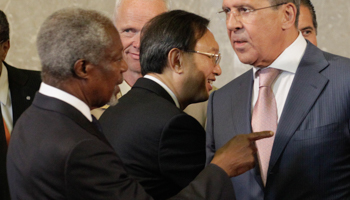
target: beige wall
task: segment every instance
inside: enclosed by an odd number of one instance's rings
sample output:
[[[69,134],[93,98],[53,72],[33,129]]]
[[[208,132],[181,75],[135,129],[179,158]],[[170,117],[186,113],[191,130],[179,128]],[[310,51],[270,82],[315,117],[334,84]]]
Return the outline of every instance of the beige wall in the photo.
[[[6,62],[20,68],[40,70],[40,65],[35,46],[36,35],[41,24],[45,18],[53,12],[61,8],[75,6],[84,8],[93,9],[103,12],[108,16],[112,17],[114,4],[115,0],[0,0],[0,9],[4,11],[7,15],[10,23],[11,35],[11,47]],[[316,10],[319,24],[318,43],[320,48],[335,54],[350,57],[350,11],[350,0],[313,0]],[[211,19],[211,23],[210,28],[218,41],[223,58],[221,62],[223,72],[214,85],[220,87],[250,68],[240,63],[236,57],[231,47],[227,36],[224,22],[219,20],[216,13],[221,7],[222,0],[172,0],[172,9],[182,9],[196,13]]]

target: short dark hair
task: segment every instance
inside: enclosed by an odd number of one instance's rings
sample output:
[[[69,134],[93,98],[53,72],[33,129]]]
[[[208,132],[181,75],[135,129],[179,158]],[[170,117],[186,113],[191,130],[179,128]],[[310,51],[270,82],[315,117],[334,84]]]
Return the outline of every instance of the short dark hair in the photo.
[[[177,48],[184,51],[193,50],[198,40],[206,33],[209,20],[198,15],[181,10],[173,10],[157,16],[149,21],[143,28],[141,32],[140,59],[142,76],[150,72],[161,74],[167,65],[168,54],[172,48]]]
[[[5,14],[1,9],[0,11],[0,44],[8,40],[9,40],[9,24],[7,18]]]
[[[317,22],[316,13],[313,5],[311,1],[309,0],[301,0],[301,5],[302,5],[308,8],[312,17],[313,25],[315,29],[317,35],[318,22],[317,24]]]

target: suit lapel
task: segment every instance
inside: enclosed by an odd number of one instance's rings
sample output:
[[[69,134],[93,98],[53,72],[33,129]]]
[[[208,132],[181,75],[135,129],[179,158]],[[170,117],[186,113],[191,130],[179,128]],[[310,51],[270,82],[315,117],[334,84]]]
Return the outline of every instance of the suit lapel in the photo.
[[[309,43],[304,55],[300,63],[296,73],[285,104],[278,126],[272,151],[269,168],[269,171],[271,171],[291,138],[311,109],[315,102],[319,97],[322,91],[328,83],[328,79],[319,73],[329,65],[329,64],[326,60],[321,50]]]
[[[27,101],[26,96],[28,96],[23,89],[25,86],[28,80],[28,76],[17,69],[8,65],[8,64],[4,63],[8,71],[9,89],[10,89],[12,105],[13,117],[13,124],[16,124],[15,123],[19,117],[23,112],[30,104],[32,99],[33,99],[33,96],[30,97],[32,98],[28,100]]]
[[[231,99],[232,105],[231,109],[233,124],[234,129],[237,134],[249,133],[252,131],[251,126],[251,102],[253,83],[253,70],[251,69],[238,78],[238,87],[234,87],[235,91],[231,92]]]
[[[233,124],[234,129],[236,134],[250,133],[252,132],[251,123],[251,113],[253,82],[254,84],[253,75],[253,70],[251,69],[238,78],[236,81],[238,81],[238,87],[231,87],[235,90],[231,94],[231,99],[232,105],[231,109]],[[261,187],[263,191],[263,185],[260,173],[259,165],[258,164],[251,170],[249,170],[250,175],[253,176],[256,181]],[[255,158],[256,162],[258,162],[257,156]]]

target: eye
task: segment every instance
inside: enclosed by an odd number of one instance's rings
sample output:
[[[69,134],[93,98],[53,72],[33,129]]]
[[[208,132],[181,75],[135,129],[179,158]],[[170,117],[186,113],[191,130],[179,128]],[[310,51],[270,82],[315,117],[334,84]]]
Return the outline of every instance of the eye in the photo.
[[[230,13],[231,10],[228,8],[224,8],[220,11],[219,12],[219,13],[223,13],[227,14]]]
[[[132,28],[128,28],[123,30],[122,29],[121,35],[126,37],[130,37],[134,36],[137,32],[138,31]]]
[[[251,12],[252,10],[248,8],[244,7],[240,7],[236,10],[239,12],[237,13],[244,14]]]
[[[303,36],[307,36],[313,33],[312,32],[311,30],[303,30],[302,32]]]

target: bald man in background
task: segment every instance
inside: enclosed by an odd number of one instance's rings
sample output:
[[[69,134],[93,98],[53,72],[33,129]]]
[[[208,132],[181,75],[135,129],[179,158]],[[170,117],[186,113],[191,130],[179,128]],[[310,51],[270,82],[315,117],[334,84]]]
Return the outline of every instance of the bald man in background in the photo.
[[[310,42],[316,46],[317,46],[317,37],[316,39],[317,33],[317,27],[318,27],[316,15],[314,7],[310,0],[301,0],[300,3],[300,11],[298,28],[301,32],[305,39],[309,40]]]
[[[121,91],[117,94],[117,98],[119,98],[127,93],[138,79],[142,77],[139,57],[140,49],[140,32],[145,23],[154,17],[169,10],[170,0],[116,0],[116,2],[113,21],[120,35],[124,50],[123,57],[128,66],[128,70],[123,74],[124,80],[119,86]],[[202,126],[205,127],[206,119],[207,101],[199,103],[196,103],[188,106],[184,111],[199,121]],[[108,106],[104,106],[104,107],[93,110],[92,113],[95,117],[99,118]],[[114,106],[117,101],[115,97],[109,104]],[[217,89],[215,86],[213,90]]]

